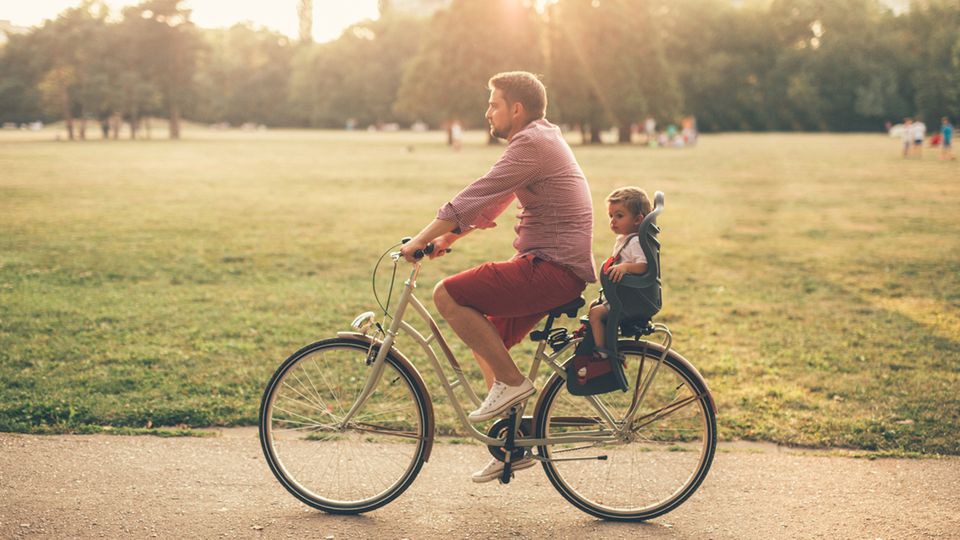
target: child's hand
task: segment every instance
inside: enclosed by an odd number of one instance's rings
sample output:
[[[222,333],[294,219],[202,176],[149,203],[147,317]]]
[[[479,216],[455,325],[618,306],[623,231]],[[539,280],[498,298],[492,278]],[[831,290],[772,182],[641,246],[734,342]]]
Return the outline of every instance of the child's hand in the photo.
[[[614,283],[618,283],[627,272],[623,264],[619,264],[609,267],[608,274],[610,278]]]

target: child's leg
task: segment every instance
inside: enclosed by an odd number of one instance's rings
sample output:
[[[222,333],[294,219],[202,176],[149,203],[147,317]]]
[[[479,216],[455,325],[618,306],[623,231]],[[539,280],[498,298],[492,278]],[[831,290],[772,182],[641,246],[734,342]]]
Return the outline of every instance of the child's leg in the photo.
[[[605,328],[605,322],[607,317],[608,309],[602,303],[591,308],[589,312],[589,319],[593,335],[596,348],[600,349],[604,348]]]

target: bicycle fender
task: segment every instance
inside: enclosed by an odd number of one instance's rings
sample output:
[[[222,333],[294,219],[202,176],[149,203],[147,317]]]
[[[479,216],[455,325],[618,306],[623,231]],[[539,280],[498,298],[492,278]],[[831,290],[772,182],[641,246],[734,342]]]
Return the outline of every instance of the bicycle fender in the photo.
[[[435,428],[434,414],[432,400],[423,381],[422,377],[416,367],[395,347],[388,353],[393,355],[398,360],[400,364],[412,374],[414,383],[426,399],[425,432],[427,438],[424,456],[424,461],[429,461],[434,440]],[[371,336],[357,332],[337,331],[337,336],[341,338],[350,339],[368,344],[372,343],[377,348],[382,347],[382,341]]]

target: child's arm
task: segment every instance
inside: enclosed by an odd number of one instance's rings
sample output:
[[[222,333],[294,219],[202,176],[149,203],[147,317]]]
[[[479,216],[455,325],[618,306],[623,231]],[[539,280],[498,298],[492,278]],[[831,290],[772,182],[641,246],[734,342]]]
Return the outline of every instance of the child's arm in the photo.
[[[641,274],[646,272],[648,266],[647,263],[621,263],[610,267],[608,271],[610,278],[614,283],[618,283],[625,274]]]

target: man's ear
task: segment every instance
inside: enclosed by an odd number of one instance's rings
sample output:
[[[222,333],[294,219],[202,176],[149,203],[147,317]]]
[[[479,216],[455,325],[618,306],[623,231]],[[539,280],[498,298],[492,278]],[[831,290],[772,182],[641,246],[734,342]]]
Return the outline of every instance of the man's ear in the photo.
[[[526,116],[525,108],[521,102],[518,101],[513,103],[512,110],[512,116],[517,116],[518,114],[521,118],[525,118]]]

